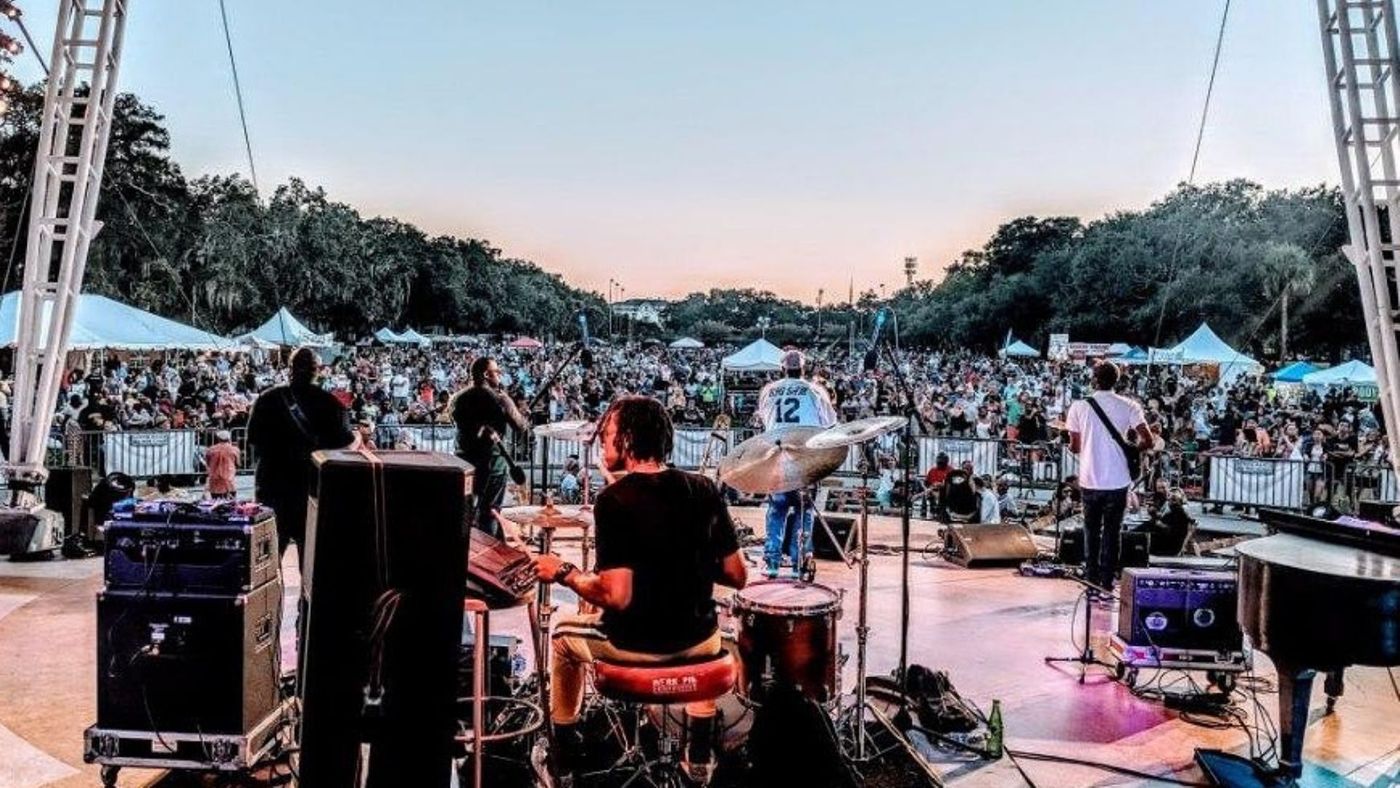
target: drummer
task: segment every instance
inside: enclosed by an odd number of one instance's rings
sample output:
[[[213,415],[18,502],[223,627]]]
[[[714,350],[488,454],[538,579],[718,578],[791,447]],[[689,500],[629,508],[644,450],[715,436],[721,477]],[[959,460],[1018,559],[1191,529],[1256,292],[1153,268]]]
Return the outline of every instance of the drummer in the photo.
[[[603,466],[628,473],[598,494],[594,510],[597,546],[597,570],[587,573],[548,553],[535,559],[539,579],[564,585],[604,612],[563,618],[552,633],[551,716],[560,750],[560,767],[568,772],[579,764],[583,744],[578,725],[587,668],[595,659],[652,665],[719,654],[722,645],[712,593],[714,583],[742,589],[748,578],[727,506],[714,483],[702,476],[667,467],[673,439],[672,424],[662,404],[648,397],[626,396],[615,400],[599,423]],[[694,779],[710,769],[715,707],[711,702],[686,706],[692,724],[683,766]]]
[[[805,359],[800,351],[791,348],[782,357],[783,378],[768,384],[760,391],[755,417],[766,431],[785,426],[803,426],[830,427],[838,421],[837,413],[826,390],[819,385],[804,379]],[[795,573],[801,572],[804,558],[808,553],[813,524],[813,513],[810,499],[804,500],[808,491],[799,490],[770,495],[766,524],[766,538],[764,556],[766,576],[771,579],[778,575],[784,543],[789,534],[789,515],[795,513],[792,533],[788,553]]]

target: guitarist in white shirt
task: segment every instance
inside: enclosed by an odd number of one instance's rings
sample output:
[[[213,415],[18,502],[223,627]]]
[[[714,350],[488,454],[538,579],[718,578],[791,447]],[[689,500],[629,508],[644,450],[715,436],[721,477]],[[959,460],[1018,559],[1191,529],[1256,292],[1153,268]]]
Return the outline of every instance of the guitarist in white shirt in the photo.
[[[837,413],[826,390],[819,385],[803,379],[805,360],[801,351],[789,350],[781,359],[785,377],[767,384],[760,392],[755,417],[766,431],[785,426],[806,426],[829,427],[838,422]],[[788,551],[795,573],[800,571],[810,542],[813,523],[813,513],[808,502],[803,502],[804,490],[770,495],[766,526],[766,538],[764,554],[766,576],[772,579],[778,575],[789,512],[795,511],[801,527],[794,534]]]
[[[1066,428],[1070,435],[1070,450],[1079,457],[1079,486],[1082,494],[1085,528],[1085,579],[1098,588],[1111,589],[1119,567],[1122,523],[1127,504],[1129,490],[1136,480],[1129,467],[1128,455],[1119,440],[1129,442],[1140,451],[1148,451],[1154,446],[1141,403],[1113,392],[1119,378],[1118,366],[1106,361],[1097,365],[1093,371],[1094,390],[1088,398],[1072,402],[1066,418]]]

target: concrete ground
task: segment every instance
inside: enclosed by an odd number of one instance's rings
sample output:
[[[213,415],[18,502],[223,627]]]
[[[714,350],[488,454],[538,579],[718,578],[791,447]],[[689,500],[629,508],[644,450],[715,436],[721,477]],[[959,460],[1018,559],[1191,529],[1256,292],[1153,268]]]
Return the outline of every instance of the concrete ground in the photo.
[[[1249,741],[1239,728],[1209,728],[1192,724],[1158,703],[1140,698],[1099,668],[1081,685],[1076,667],[1045,665],[1044,656],[1076,654],[1072,631],[1084,614],[1079,586],[1068,580],[1025,578],[1007,569],[966,570],[917,552],[935,536],[934,524],[916,521],[912,540],[909,662],[945,671],[962,695],[987,710],[995,699],[1001,700],[1009,749],[1100,761],[1190,782],[1202,779],[1192,760],[1195,747],[1216,747],[1246,753]],[[95,720],[95,593],[102,584],[100,559],[39,564],[0,563],[0,788],[96,786],[97,768],[82,763],[82,730]],[[1315,696],[1305,755],[1309,763],[1304,785],[1373,786],[1400,784],[1400,700],[1385,669],[1355,668],[1348,671],[1346,693],[1332,716],[1322,716],[1320,688]],[[871,558],[869,674],[887,675],[899,659],[900,557],[881,553]],[[1043,788],[1160,784],[1096,769],[1021,757],[1017,762],[1034,784]],[[1010,758],[993,763],[959,761],[944,754],[936,765],[949,785],[962,787],[1026,785]],[[845,591],[839,641],[844,654],[855,654],[856,572],[836,562],[821,562],[817,581]],[[898,519],[875,517],[871,521],[872,545],[898,542]],[[1094,608],[1093,639],[1101,655],[1116,612]],[[157,771],[129,769],[122,772],[121,786],[158,786],[163,776]],[[496,632],[526,633],[524,612],[506,611],[492,621]],[[762,509],[738,508],[736,518],[762,532]],[[1268,682],[1274,671],[1265,655],[1254,655],[1254,675]],[[288,600],[298,592],[294,561],[284,563]],[[844,668],[843,687],[854,686],[854,655]],[[1276,695],[1259,695],[1263,707],[1276,716]],[[1250,530],[1257,526],[1237,520],[1221,524],[1227,530]],[[291,645],[290,619],[284,629],[284,644]]]

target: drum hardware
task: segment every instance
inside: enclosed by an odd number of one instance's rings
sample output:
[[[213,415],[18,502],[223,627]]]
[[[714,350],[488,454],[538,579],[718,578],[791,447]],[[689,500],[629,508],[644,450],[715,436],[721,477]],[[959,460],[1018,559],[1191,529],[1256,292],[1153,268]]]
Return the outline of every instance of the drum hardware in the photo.
[[[857,523],[860,544],[859,555],[851,560],[858,569],[858,616],[856,628],[856,648],[857,670],[854,704],[843,712],[839,732],[844,737],[853,737],[851,744],[852,760],[856,763],[866,762],[875,756],[868,745],[872,744],[865,722],[865,711],[870,707],[867,696],[866,677],[869,632],[868,609],[869,554],[868,547],[869,487],[869,463],[862,463],[860,514]],[[904,426],[907,430],[908,420],[900,417],[877,417],[852,422],[834,427],[809,439],[809,445],[846,451],[851,446],[865,443]],[[905,537],[907,541],[908,499],[906,495],[905,507],[906,523]],[[906,574],[905,581],[907,590],[907,551],[905,552]]]

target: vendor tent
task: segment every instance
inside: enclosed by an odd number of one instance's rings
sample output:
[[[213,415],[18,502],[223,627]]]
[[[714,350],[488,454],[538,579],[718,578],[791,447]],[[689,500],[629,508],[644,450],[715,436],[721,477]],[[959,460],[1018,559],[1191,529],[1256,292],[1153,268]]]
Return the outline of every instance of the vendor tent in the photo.
[[[780,371],[783,351],[765,339],[760,339],[722,360],[722,368],[727,371],[746,372],[773,372]]]
[[[705,347],[704,343],[696,339],[688,337],[683,337],[670,343],[669,347],[673,349],[700,349]]]
[[[999,355],[1004,358],[1008,357],[1013,358],[1040,358],[1040,353],[1036,350],[1020,340],[1014,340],[999,351]]]
[[[1125,365],[1146,365],[1150,363],[1149,355],[1146,350],[1134,347],[1128,350],[1121,355],[1112,359],[1115,363]]]
[[[301,346],[324,347],[332,345],[335,341],[332,334],[318,334],[312,331],[283,306],[262,325],[245,335],[270,342],[282,347],[294,347]]]
[[[509,343],[508,347],[514,349],[520,349],[531,350],[543,348],[543,343],[536,339],[526,336],[522,336]]]
[[[431,339],[411,328],[404,331],[400,336],[402,341],[420,346],[431,345]]]
[[[234,341],[139,309],[100,295],[84,293],[77,300],[69,340],[69,350],[163,350],[168,349],[201,350],[230,349],[238,347]],[[0,346],[12,347],[17,344],[20,294],[16,291],[5,294],[0,301]],[[45,321],[49,313],[45,307]]]
[[[1245,374],[1262,374],[1263,366],[1255,360],[1232,348],[1219,337],[1206,323],[1202,323],[1190,336],[1174,347],[1164,352],[1154,351],[1154,361],[1160,363],[1164,361],[1186,365],[1197,364],[1218,365],[1220,382],[1230,382]]]
[[[1107,355],[1111,357],[1124,355],[1132,351],[1133,347],[1126,343],[1121,342],[1111,343],[1107,351]]]
[[[1286,366],[1275,372],[1272,376],[1276,383],[1302,383],[1305,376],[1320,369],[1319,367],[1304,361],[1298,361]]]
[[[1312,372],[1303,376],[1302,381],[1307,386],[1320,388],[1354,386],[1377,386],[1377,377],[1374,368],[1358,360],[1353,360],[1337,366]]]
[[[396,333],[388,327],[384,327],[374,333],[374,338],[380,342],[386,344],[397,344],[405,341],[404,337]]]

